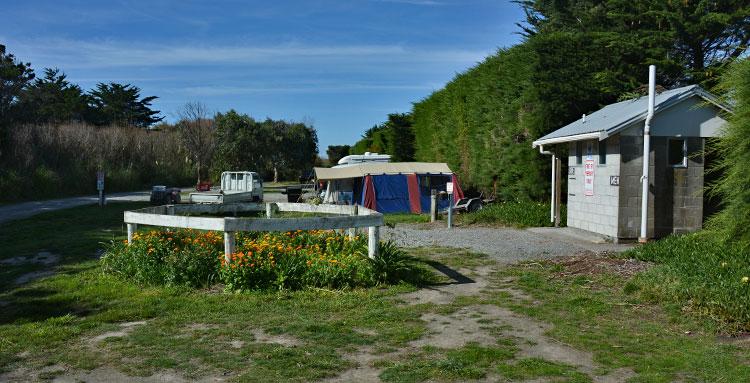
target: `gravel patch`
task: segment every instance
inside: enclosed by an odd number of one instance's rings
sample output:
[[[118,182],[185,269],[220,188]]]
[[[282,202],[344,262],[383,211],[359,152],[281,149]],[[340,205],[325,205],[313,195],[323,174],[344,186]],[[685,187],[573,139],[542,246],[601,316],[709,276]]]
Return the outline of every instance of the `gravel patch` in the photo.
[[[603,243],[596,237],[592,236],[590,240],[563,228],[545,230],[533,229],[498,228],[480,227],[455,227],[451,230],[444,227],[408,224],[398,224],[394,228],[384,227],[382,231],[382,239],[391,240],[401,247],[448,247],[465,249],[474,252],[486,254],[503,263],[509,263],[573,255],[583,252],[619,252],[625,250],[631,246],[611,243]]]

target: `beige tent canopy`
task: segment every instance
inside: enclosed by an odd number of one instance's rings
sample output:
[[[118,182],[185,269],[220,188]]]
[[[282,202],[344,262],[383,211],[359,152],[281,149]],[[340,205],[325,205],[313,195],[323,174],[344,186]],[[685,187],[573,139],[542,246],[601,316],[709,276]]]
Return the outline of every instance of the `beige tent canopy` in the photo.
[[[343,167],[331,168],[322,168],[318,167],[314,168],[317,179],[321,181],[332,180],[356,178],[368,175],[397,174],[452,174],[452,172],[446,163],[405,162],[396,163],[374,162],[366,162]]]

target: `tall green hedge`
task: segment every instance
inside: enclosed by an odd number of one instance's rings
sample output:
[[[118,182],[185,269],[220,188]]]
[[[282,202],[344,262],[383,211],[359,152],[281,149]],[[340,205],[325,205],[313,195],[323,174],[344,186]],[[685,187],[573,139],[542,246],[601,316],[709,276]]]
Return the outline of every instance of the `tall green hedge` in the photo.
[[[501,199],[540,199],[546,195],[549,176],[549,157],[540,155],[531,145],[534,140],[615,99],[624,90],[637,85],[635,81],[620,77],[617,83],[607,80],[605,85],[597,76],[608,64],[608,60],[599,54],[603,49],[592,34],[566,33],[554,33],[529,39],[523,44],[501,50],[466,72],[458,75],[442,89],[414,105],[413,111],[416,154],[418,160],[447,162],[467,187],[490,192],[495,190]],[[560,154],[564,154],[566,148],[560,147]]]
[[[722,87],[725,91],[733,108],[733,113],[728,117],[729,123],[719,144],[721,162],[718,169],[713,171],[720,171],[722,175],[715,186],[714,192],[718,193],[725,205],[723,210],[712,219],[711,226],[723,235],[725,240],[739,243],[744,250],[750,249],[750,177],[747,172],[750,167],[750,59],[746,58],[735,63],[724,77]]]

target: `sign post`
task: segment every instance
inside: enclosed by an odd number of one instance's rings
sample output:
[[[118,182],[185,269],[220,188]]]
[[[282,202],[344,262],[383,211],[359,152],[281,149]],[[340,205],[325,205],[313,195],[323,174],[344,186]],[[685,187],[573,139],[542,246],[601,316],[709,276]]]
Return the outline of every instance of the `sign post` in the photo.
[[[447,226],[449,229],[452,228],[452,218],[453,204],[454,206],[453,199],[454,186],[453,182],[448,182],[446,185],[446,189],[448,197],[448,209]]]
[[[102,171],[97,171],[97,189],[99,193],[99,206],[102,207],[105,205],[104,188],[104,181],[105,173]]]

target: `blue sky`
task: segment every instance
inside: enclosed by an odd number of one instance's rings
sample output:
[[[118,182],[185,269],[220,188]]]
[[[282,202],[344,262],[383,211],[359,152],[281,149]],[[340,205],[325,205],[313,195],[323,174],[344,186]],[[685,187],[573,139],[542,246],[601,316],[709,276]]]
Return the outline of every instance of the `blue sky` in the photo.
[[[259,119],[267,117],[312,123],[318,130],[321,153],[330,144],[352,144],[368,128],[385,120],[388,113],[409,111],[412,104],[440,88],[456,74],[470,67],[499,48],[513,45],[520,41],[515,23],[522,20],[523,14],[517,5],[505,0],[383,0],[167,1],[26,1],[4,1],[0,27],[0,42],[21,60],[30,61],[36,70],[46,67],[58,67],[86,90],[101,82],[114,81],[136,85],[143,90],[142,94],[160,96],[155,105],[172,122],[181,105],[189,101],[201,101],[214,111],[236,110]]]

